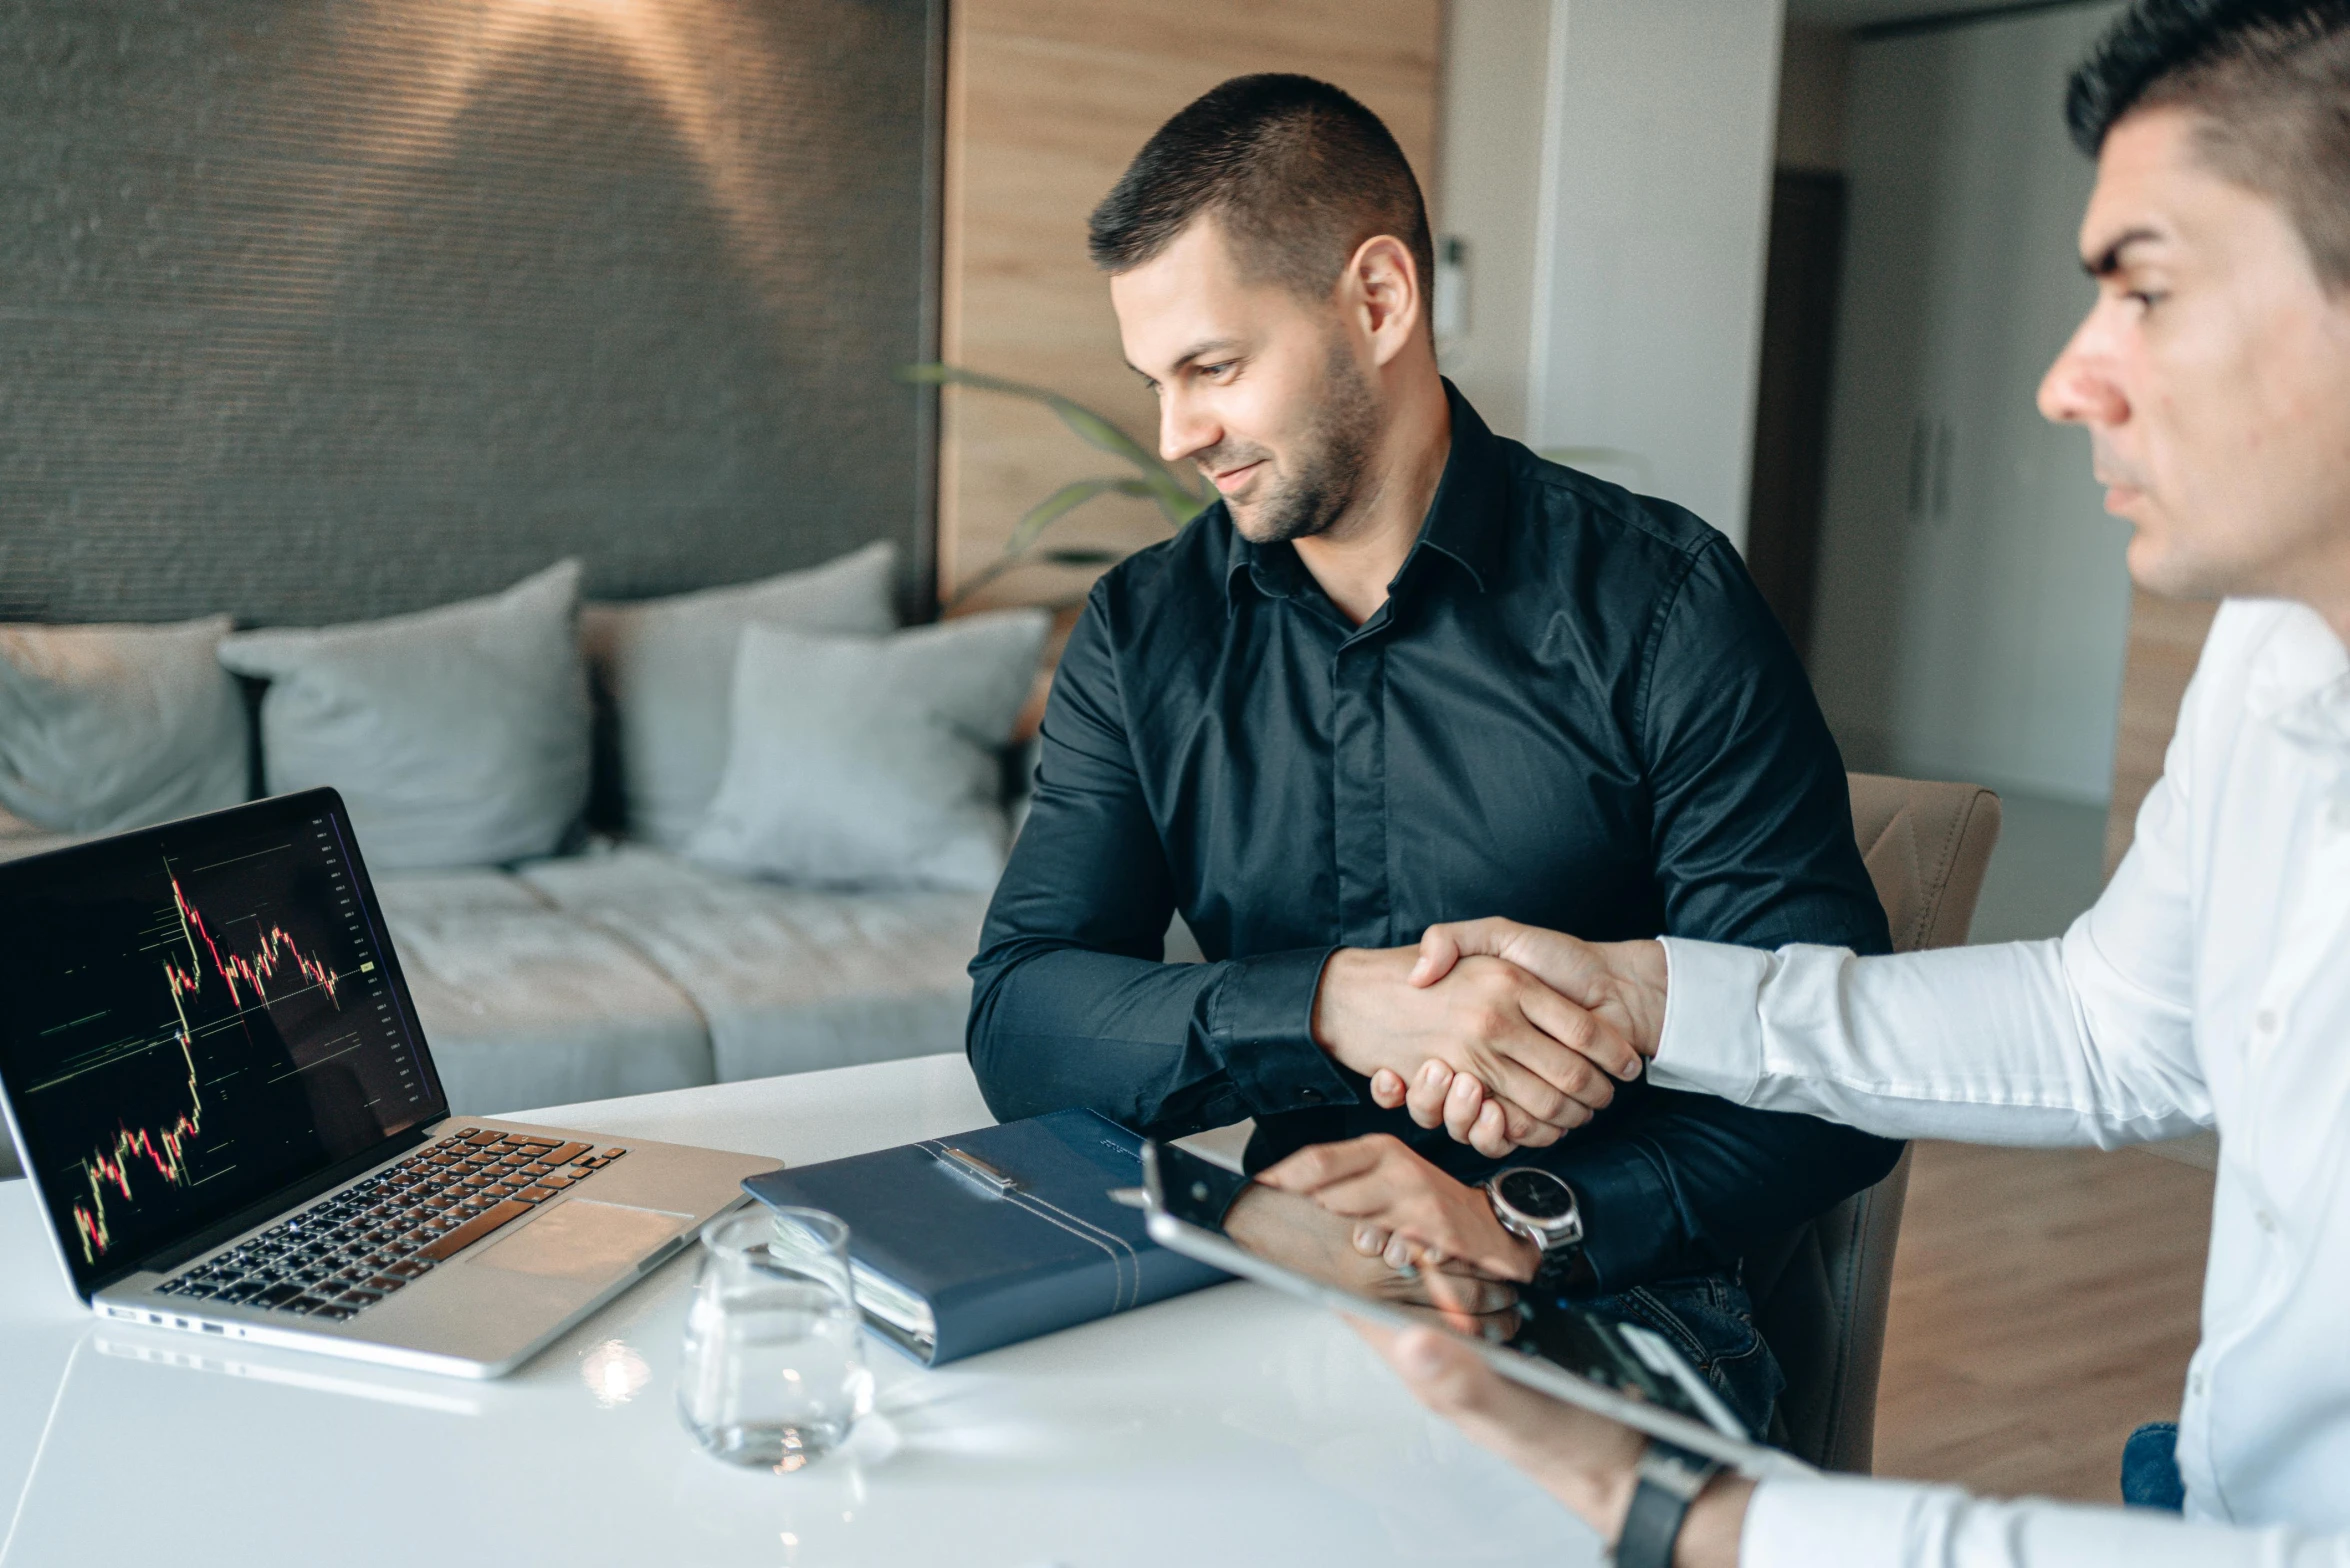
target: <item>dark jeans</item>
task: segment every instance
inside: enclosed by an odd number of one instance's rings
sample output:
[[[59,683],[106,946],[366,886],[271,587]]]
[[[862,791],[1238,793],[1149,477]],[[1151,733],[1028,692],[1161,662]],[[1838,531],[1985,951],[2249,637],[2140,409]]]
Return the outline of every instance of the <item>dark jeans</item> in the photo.
[[[1574,1304],[1603,1317],[1647,1326],[1676,1346],[1758,1438],[1768,1431],[1775,1402],[1786,1384],[1782,1370],[1755,1325],[1752,1300],[1743,1285],[1725,1277],[1708,1275],[1661,1281],[1613,1295],[1577,1300]]]
[[[2139,1426],[2126,1441],[2121,1464],[2120,1492],[2125,1505],[2162,1509],[2172,1512],[2183,1512],[2184,1490],[2176,1460],[2177,1424],[2170,1422],[2156,1422]]]

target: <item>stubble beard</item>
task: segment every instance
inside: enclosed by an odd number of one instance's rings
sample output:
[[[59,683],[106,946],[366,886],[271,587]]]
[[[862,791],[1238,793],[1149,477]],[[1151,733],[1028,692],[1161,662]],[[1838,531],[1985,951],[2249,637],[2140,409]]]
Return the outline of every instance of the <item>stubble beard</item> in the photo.
[[[1245,520],[1234,512],[1235,528],[1257,545],[1280,543],[1321,535],[1334,526],[1356,500],[1377,430],[1378,406],[1368,381],[1342,342],[1333,342],[1318,400],[1319,409],[1298,449],[1294,473],[1253,506]]]

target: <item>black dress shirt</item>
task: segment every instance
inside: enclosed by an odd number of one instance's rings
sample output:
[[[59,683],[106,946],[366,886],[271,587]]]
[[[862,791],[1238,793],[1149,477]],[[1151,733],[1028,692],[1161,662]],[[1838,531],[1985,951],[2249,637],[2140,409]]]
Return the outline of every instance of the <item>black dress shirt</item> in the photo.
[[[1252,1170],[1306,1144],[1390,1130],[1464,1180],[1482,1180],[1495,1163],[1368,1100],[1366,1080],[1336,1065],[1310,1038],[1311,1006],[1331,950],[1411,944],[1429,923],[1496,914],[1602,941],[1670,934],[1763,947],[1803,941],[1883,953],[1889,930],[1854,841],[1844,769],[1795,656],[1727,540],[1689,513],[1553,464],[1492,433],[1449,385],[1453,442],[1430,513],[1383,606],[1358,628],[1336,609],[1287,544],[1257,547],[1237,534],[1222,503],[1099,580],[1064,652],[1046,712],[1034,802],[990,909],[976,960],[967,1049],[988,1103],[1001,1119],[1081,1104],[1150,1135],[1171,1136],[1255,1116]],[[1889,1171],[1900,1146],[1813,1119],[1652,1088],[1643,1080],[1553,1147],[1512,1157],[1557,1171],[1579,1192],[1600,1289],[1730,1267],[1752,1243],[1807,1219]],[[1178,909],[1209,961],[1162,964],[1164,931]]]

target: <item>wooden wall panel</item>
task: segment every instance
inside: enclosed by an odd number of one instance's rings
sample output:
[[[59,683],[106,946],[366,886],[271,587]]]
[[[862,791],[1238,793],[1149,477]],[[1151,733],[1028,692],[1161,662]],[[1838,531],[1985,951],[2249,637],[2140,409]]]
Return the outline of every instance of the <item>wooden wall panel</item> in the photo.
[[[2109,877],[2131,843],[2136,813],[2162,771],[2164,754],[2174,731],[2181,698],[2196,667],[2217,603],[2158,598],[2138,590],[2133,599],[2106,837],[2105,871]]]
[[[1427,188],[1433,167],[1442,0],[960,0],[951,13],[941,342],[947,361],[1046,386],[1103,410],[1136,436],[1155,443],[1155,404],[1123,361],[1105,281],[1085,256],[1085,219],[1147,137],[1181,105],[1227,77],[1258,70],[1293,70],[1336,81],[1386,120]],[[996,396],[950,388],[942,402],[938,561],[941,598],[993,558],[1021,513],[1063,482],[1115,471],[1115,461],[1084,447],[1043,410]],[[1112,497],[1058,526],[1052,538],[1067,544],[1141,545],[1164,533],[1152,507]],[[994,583],[974,604],[1063,603],[1082,595],[1092,571],[1030,567]]]

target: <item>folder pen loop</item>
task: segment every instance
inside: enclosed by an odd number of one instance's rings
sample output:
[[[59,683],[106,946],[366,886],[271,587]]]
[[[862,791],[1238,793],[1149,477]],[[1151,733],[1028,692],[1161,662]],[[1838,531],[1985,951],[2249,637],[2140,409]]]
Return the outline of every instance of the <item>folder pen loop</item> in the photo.
[[[985,1161],[958,1148],[946,1145],[936,1145],[935,1156],[948,1170],[972,1183],[991,1196],[1004,1197],[1021,1190],[1021,1182]]]

